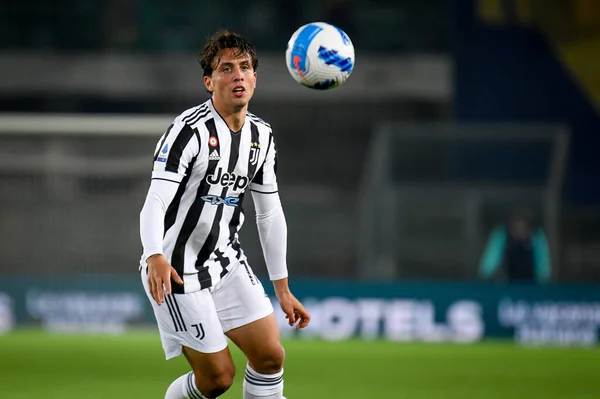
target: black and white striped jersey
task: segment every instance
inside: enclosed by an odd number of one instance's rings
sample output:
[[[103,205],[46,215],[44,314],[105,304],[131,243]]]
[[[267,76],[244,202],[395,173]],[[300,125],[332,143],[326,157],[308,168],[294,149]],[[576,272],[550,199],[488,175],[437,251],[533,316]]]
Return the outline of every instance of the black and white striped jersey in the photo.
[[[178,186],[173,199],[166,206],[164,217],[164,235],[162,243],[162,253],[183,279],[184,287],[173,284],[173,293],[192,292],[212,286],[223,277],[237,261],[245,261],[245,256],[239,242],[238,232],[244,221],[242,202],[247,189],[265,193],[272,193],[278,190],[276,177],[277,155],[274,137],[270,125],[253,114],[247,113],[244,125],[240,132],[232,132],[209,100],[199,106],[187,110],[177,117],[158,142],[154,156],[152,179],[168,182]],[[143,255],[142,264],[146,261]]]

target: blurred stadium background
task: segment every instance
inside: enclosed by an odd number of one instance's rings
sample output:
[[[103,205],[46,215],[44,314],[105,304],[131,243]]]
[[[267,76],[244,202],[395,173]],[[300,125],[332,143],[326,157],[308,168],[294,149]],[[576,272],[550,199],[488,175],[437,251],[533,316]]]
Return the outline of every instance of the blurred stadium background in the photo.
[[[273,124],[280,146],[280,190],[289,226],[289,265],[292,288],[314,314],[313,324],[299,336],[288,328],[279,314],[288,352],[286,391],[289,398],[600,398],[598,335],[600,318],[600,88],[600,2],[593,0],[263,0],[252,1],[68,0],[57,2],[25,0],[4,2],[0,9],[0,247],[0,398],[160,398],[168,384],[187,368],[182,360],[164,362],[150,307],[139,283],[137,268],[140,252],[138,217],[149,181],[152,150],[173,116],[206,99],[196,57],[206,36],[222,26],[244,34],[257,45],[260,60],[258,88],[250,110]],[[330,92],[313,92],[296,84],[288,74],[283,55],[288,38],[301,24],[321,20],[341,26],[355,43],[357,65],[347,84]],[[548,245],[527,242],[518,269],[529,278],[513,279],[509,265],[512,252],[498,243],[498,235],[517,209],[533,216]],[[269,289],[250,202],[241,239],[257,273]],[[225,398],[240,397],[239,383]]]

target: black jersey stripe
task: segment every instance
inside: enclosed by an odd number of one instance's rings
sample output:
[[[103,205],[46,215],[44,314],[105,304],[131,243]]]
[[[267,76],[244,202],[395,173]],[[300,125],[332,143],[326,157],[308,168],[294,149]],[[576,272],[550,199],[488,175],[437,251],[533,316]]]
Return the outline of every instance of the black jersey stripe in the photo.
[[[160,153],[163,148],[165,142],[170,132],[173,127],[173,124],[171,124],[163,135],[160,145],[156,151],[155,155],[154,153],[153,162],[154,162],[157,160]]]
[[[252,181],[258,165],[258,160],[260,153],[259,133],[257,125],[251,122],[250,126],[251,136],[251,142],[250,140],[251,150],[248,159],[247,175],[250,181]],[[234,242],[235,238],[240,222],[241,215],[244,214],[243,204],[244,196],[242,192],[240,199],[229,224],[229,238],[230,242]],[[252,154],[254,150],[256,153]]]
[[[184,193],[186,188],[193,168],[197,158],[195,156],[189,164],[184,177],[180,183],[175,195],[173,199],[169,205],[165,214],[164,223],[164,236],[167,232],[174,224],[176,220],[177,213]],[[181,277],[183,274],[183,270],[177,270]]]
[[[196,267],[202,266],[214,251],[215,251],[220,232],[220,225],[225,205],[221,203],[216,211],[215,217],[209,234],[202,247],[198,255],[196,262]],[[228,173],[233,173],[239,157],[239,152],[241,139],[241,135],[237,134],[231,134],[231,139],[229,159],[227,170]],[[226,270],[229,260],[221,255],[219,261],[223,269]],[[226,198],[229,187],[224,187],[221,192],[221,198]]]
[[[251,147],[250,154],[248,162],[248,176],[251,182],[256,172],[261,149],[259,139],[259,132],[258,128],[255,123],[251,123],[250,128],[251,126]],[[253,153],[255,150],[255,154]]]
[[[263,184],[264,165],[266,162],[266,155],[264,160],[260,168],[257,172],[252,181],[257,184]],[[266,147],[266,154],[268,154],[273,141],[273,135],[272,132],[269,136],[269,141],[267,146]]]
[[[164,236],[170,228],[174,225],[183,195],[185,191],[198,155],[196,155],[190,162],[187,167],[185,172],[185,176],[179,184],[179,186],[173,199],[169,205],[165,214],[164,225]],[[196,136],[201,148],[200,138],[199,133],[197,129],[193,129],[194,133]],[[176,270],[180,276],[183,276],[183,266],[180,270],[176,268]]]
[[[166,163],[165,170],[168,171],[177,173],[180,165],[181,155],[182,157],[183,152],[190,141],[195,134],[194,130],[188,125],[184,124],[173,143],[168,156]]]
[[[186,215],[181,228],[177,237],[175,243],[171,258],[171,265],[178,271],[184,271],[185,251],[185,247],[197,224],[201,216],[205,203],[202,197],[207,195],[210,189],[210,185],[204,178],[198,186],[195,198]],[[210,287],[211,279],[208,270],[203,271],[199,269],[198,277],[202,283],[203,280],[208,281]],[[206,175],[214,174],[218,161],[209,161],[206,173]],[[205,124],[208,130],[212,133],[212,128],[216,132],[214,117],[205,122]],[[173,293],[183,293],[185,288],[176,284],[173,288]]]

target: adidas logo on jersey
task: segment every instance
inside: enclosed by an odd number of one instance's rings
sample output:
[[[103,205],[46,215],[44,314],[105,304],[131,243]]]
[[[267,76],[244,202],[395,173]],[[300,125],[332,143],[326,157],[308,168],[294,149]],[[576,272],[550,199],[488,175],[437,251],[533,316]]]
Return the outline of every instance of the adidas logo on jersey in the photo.
[[[220,156],[217,150],[213,150],[209,155],[209,160],[212,161],[216,161],[220,160]]]

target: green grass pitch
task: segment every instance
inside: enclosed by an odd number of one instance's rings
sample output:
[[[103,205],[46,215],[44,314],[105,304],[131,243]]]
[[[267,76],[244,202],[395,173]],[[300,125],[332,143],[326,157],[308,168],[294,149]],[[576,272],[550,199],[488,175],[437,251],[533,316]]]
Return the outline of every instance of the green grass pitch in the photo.
[[[521,348],[509,343],[490,342],[471,345],[392,343],[382,341],[366,342],[357,341],[335,342],[291,340],[284,343],[287,351],[285,382],[285,394],[290,399],[382,398],[397,399],[596,399],[600,398],[600,349]],[[48,399],[152,399],[162,399],[166,388],[172,380],[188,370],[184,358],[165,361],[156,332],[136,332],[120,336],[54,335],[28,331],[19,331],[0,336],[0,398],[13,399],[43,398]],[[238,369],[235,384],[222,398],[241,398],[241,378],[245,361],[238,350],[233,350]]]

